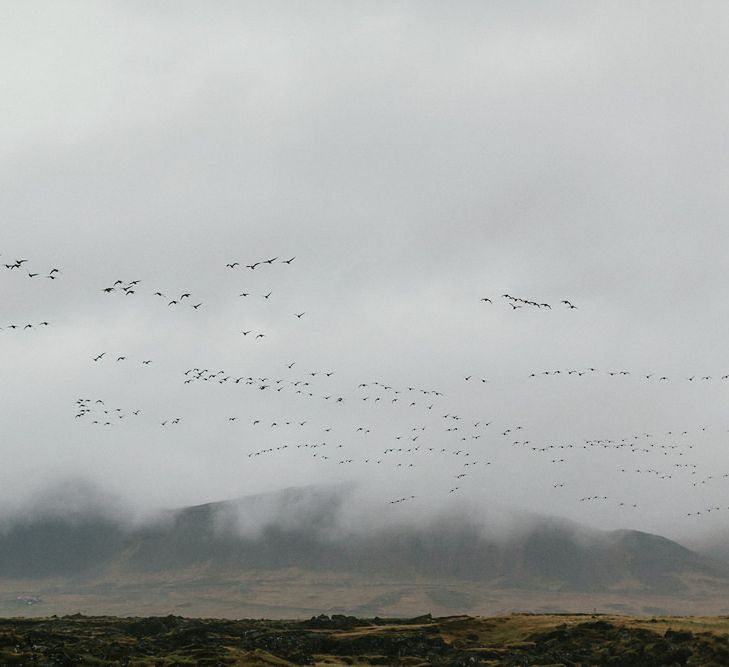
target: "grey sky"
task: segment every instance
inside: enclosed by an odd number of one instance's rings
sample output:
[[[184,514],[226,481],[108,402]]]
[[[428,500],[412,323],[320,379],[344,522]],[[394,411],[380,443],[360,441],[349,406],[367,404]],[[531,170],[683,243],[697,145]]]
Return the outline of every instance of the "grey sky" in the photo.
[[[400,512],[387,501],[415,494],[410,513],[466,502],[552,513],[603,527],[634,527],[681,536],[724,524],[726,513],[695,520],[686,513],[729,502],[727,383],[729,313],[725,304],[727,225],[728,10],[723,3],[253,3],[74,3],[4,3],[0,8],[0,175],[0,261],[28,258],[29,270],[63,269],[56,282],[0,267],[0,326],[49,320],[47,329],[0,330],[0,458],[0,502],[12,509],[61,479],[87,479],[139,509],[210,501],[299,484],[359,481],[376,512]],[[312,397],[235,384],[182,383],[192,366],[242,376],[311,381]],[[650,454],[607,449],[531,451],[529,447],[623,438],[652,433]],[[74,416],[77,397],[99,398],[128,415],[106,430]],[[385,450],[422,425],[418,453],[384,456]],[[550,302],[553,310],[510,309],[501,293]],[[201,309],[170,307],[153,293],[178,296],[188,290]],[[132,297],[100,292],[118,279],[142,281]],[[598,374],[528,378],[535,371],[593,367]],[[294,263],[229,270],[226,262],[249,263],[278,256]],[[376,380],[403,390],[397,403],[371,385]],[[441,390],[444,397],[416,395],[411,409],[407,386]],[[325,442],[326,462],[295,444]],[[484,465],[464,470],[461,449]],[[248,454],[285,444],[290,449],[256,457]],[[454,433],[444,413],[463,416]],[[267,334],[263,341],[239,334],[244,329]],[[332,377],[307,378],[308,371],[335,371]],[[580,502],[591,495],[608,495],[608,502]],[[573,312],[558,304],[563,298],[579,306]],[[520,424],[524,433],[500,435]],[[181,416],[173,429],[160,424]],[[625,368],[630,377],[606,375]]]

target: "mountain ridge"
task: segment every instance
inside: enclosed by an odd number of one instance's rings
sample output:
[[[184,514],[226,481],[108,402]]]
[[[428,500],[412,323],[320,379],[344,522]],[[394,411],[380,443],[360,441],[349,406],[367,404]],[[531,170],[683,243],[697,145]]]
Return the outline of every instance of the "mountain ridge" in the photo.
[[[165,513],[158,521],[138,527],[124,526],[112,519],[95,516],[69,521],[60,516],[6,525],[0,536],[0,577],[38,577],[95,573],[110,566],[133,573],[185,569],[206,561],[222,570],[300,567],[313,570],[440,577],[494,582],[512,587],[544,585],[579,591],[599,590],[630,579],[642,588],[661,592],[681,588],[680,575],[685,572],[729,580],[729,566],[701,555],[667,538],[635,530],[597,531],[557,518],[533,518],[533,524],[504,535],[491,535],[489,526],[471,517],[435,517],[426,523],[393,523],[362,529],[341,527],[338,520],[341,509],[340,489],[292,488],[284,491],[196,505]]]

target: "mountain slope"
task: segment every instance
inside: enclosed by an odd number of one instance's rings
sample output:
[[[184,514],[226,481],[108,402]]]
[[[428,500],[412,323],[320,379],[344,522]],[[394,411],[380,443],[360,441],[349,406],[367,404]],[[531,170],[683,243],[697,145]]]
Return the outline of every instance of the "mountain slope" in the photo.
[[[353,574],[384,578],[472,581],[501,588],[579,592],[618,590],[664,594],[688,593],[697,580],[720,586],[729,584],[729,567],[693,552],[666,538],[636,531],[600,532],[562,520],[542,518],[507,535],[495,534],[488,525],[464,518],[445,517],[422,524],[387,525],[352,531],[340,522],[342,496],[339,490],[289,489],[284,492],[192,507],[170,513],[157,522],[140,528],[129,528],[105,517],[44,518],[5,525],[0,532],[0,579],[35,579],[62,576],[88,580],[113,574],[118,577],[140,577],[197,570],[222,581],[236,572],[298,568],[311,572]]]

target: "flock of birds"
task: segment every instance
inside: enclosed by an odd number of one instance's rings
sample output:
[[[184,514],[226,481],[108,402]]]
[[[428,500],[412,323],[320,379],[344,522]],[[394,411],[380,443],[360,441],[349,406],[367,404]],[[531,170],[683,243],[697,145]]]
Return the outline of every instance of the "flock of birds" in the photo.
[[[504,302],[514,310],[515,310],[525,307],[530,307],[538,309],[547,309],[551,310],[552,306],[548,303],[544,302],[540,302],[532,299],[525,299],[520,297],[516,297],[505,293],[500,296],[507,301]],[[576,310],[577,306],[573,305],[570,301],[565,299],[559,303],[571,310]],[[493,300],[488,297],[482,297],[479,301],[490,304],[493,304]]]
[[[149,293],[166,303],[167,308],[174,308],[180,306],[188,305],[194,310],[198,310],[204,305],[202,301],[195,302],[192,292],[186,291],[165,293],[159,289]],[[100,290],[105,294],[116,294],[125,296],[130,296],[140,293],[142,279],[129,280],[117,279]],[[260,266],[270,266],[277,262],[291,266],[296,258],[280,259],[275,257],[246,264],[236,261],[226,264],[226,268],[235,269],[240,266],[253,270]],[[252,334],[256,341],[266,337],[266,333],[249,330],[241,330],[243,337]],[[268,301],[273,293],[270,289],[267,293],[256,295]],[[238,296],[244,298],[255,295],[250,291],[243,291]],[[307,313],[304,311],[292,313],[295,318],[300,319]]]
[[[644,380],[654,380],[658,382],[668,382],[672,380],[685,380],[690,382],[699,381],[707,381],[715,379],[719,379],[725,381],[729,380],[729,373],[710,375],[695,374],[682,378],[670,377],[666,375],[654,373],[632,373],[631,371],[623,370],[597,371],[599,370],[590,366],[589,368],[581,369],[548,370],[530,373],[528,378],[535,378],[545,376],[570,376],[581,377],[592,374],[603,374],[611,377],[635,375]]]
[[[14,271],[17,270],[23,271],[30,279],[45,275],[45,279],[55,280],[60,275],[61,271],[59,268],[53,267],[47,271],[36,270],[34,271],[25,266],[29,260],[27,259],[16,259],[8,263],[3,263],[6,270]]]
[[[103,288],[102,292],[106,294],[110,294],[114,292],[126,296],[130,296],[136,294],[142,281],[138,279],[127,281],[121,279],[117,279],[109,286]],[[191,300],[192,294],[189,292],[183,292],[178,296],[169,297],[158,290],[152,294],[164,300],[170,299],[166,306],[171,307],[185,303],[189,303],[192,308],[196,310],[202,306],[202,301],[196,304]],[[188,302],[184,302],[184,299],[188,299]]]
[[[10,330],[25,331],[29,329],[33,329],[34,327],[49,326],[50,323],[46,321],[34,324],[33,323],[19,324],[10,324],[0,327],[0,330]]]
[[[2,262],[6,271],[13,271],[22,272],[30,278],[35,278],[43,275],[46,279],[55,280],[60,276],[61,270],[56,267],[52,267],[46,271],[41,271],[40,269],[32,270],[26,265],[30,260],[23,258],[10,261],[10,263]],[[34,323],[31,322],[6,324],[0,327],[0,331],[4,330],[17,331],[21,332],[42,327],[48,327],[51,323],[45,321]]]
[[[499,423],[497,419],[464,413],[454,407],[443,389],[367,379],[353,383],[337,381],[342,374],[330,368],[306,368],[295,360],[279,362],[273,373],[264,374],[199,365],[179,370],[179,383],[204,403],[203,386],[225,386],[257,398],[225,402],[241,406],[239,411],[214,415],[214,411],[206,412],[206,418],[227,425],[245,442],[254,444],[245,456],[251,463],[267,461],[297,466],[301,455],[324,466],[365,467],[411,475],[422,469],[439,471],[444,479],[439,489],[445,497],[484,486],[505,455],[527,456],[546,472],[545,486],[560,494],[573,493],[576,503],[634,510],[642,505],[633,497],[602,491],[579,495],[579,480],[567,479],[564,472],[585,465],[587,455],[603,455],[613,474],[637,480],[649,479],[661,484],[680,479],[697,488],[706,487],[729,475],[716,471],[702,477],[699,466],[689,458],[708,427],[632,434],[619,439],[601,438],[545,443],[524,424]],[[102,398],[81,397],[74,402],[74,419],[81,424],[115,430],[132,424],[168,428],[190,422],[179,414],[161,414],[155,404],[129,409]],[[193,290],[148,290],[140,277],[130,280],[118,278],[101,288],[103,295],[127,297],[144,294],[171,309],[185,305],[204,313],[204,300],[193,297]],[[663,374],[586,367],[533,371],[527,378],[604,376],[617,377],[633,376],[646,381],[667,382],[678,378]],[[105,350],[88,355],[94,365],[109,363],[153,367],[154,358]],[[228,261],[225,270],[261,273],[276,265],[292,266],[297,257],[275,257],[250,262]],[[41,275],[54,280],[63,274],[59,268],[31,272],[28,259],[16,259],[3,265],[8,272],[26,272],[32,279]],[[502,302],[512,309],[553,310],[551,303],[502,293]],[[420,496],[407,487],[407,476],[394,494],[383,501],[392,506],[415,503]],[[285,396],[301,402],[296,414],[270,416]],[[686,382],[729,381],[729,373],[687,375]],[[686,513],[689,518],[729,509],[715,503]],[[269,302],[274,290],[248,290],[239,293],[239,298],[255,297]],[[47,321],[5,325],[1,329],[24,330],[49,326]],[[489,384],[492,380],[477,373],[462,376],[468,384]],[[267,334],[255,328],[238,330],[242,336],[262,341]],[[569,299],[552,302],[567,311],[579,310]],[[300,321],[308,311],[301,309],[292,313]],[[480,301],[493,305],[491,297],[483,296]],[[264,414],[253,413],[246,406],[254,406]],[[207,401],[212,407],[217,404],[214,398]]]

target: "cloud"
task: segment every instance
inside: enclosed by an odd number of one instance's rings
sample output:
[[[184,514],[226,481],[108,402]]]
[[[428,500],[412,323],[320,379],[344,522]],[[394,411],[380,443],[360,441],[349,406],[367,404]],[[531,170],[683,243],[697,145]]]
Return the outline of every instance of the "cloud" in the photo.
[[[135,508],[175,507],[308,484],[358,482],[378,514],[394,499],[415,494],[422,509],[449,505],[460,492],[476,503],[545,510],[599,526],[692,532],[677,517],[725,498],[720,483],[692,484],[717,470],[727,429],[721,376],[729,371],[722,352],[728,320],[722,307],[727,237],[726,216],[726,12],[721,4],[603,6],[463,3],[457,8],[401,2],[387,5],[174,3],[40,7],[32,4],[3,12],[3,85],[10,103],[0,113],[3,235],[0,260],[28,256],[31,268],[64,270],[56,282],[3,268],[1,324],[51,321],[47,331],[0,331],[1,501],[22,503],[68,475],[91,481]],[[75,416],[77,398],[100,399],[126,416],[105,429]],[[503,292],[554,303],[552,311],[509,311],[500,296]],[[170,307],[153,292],[190,293],[201,308]],[[599,375],[528,377],[533,371],[598,367]],[[129,297],[100,291],[117,280],[141,280],[139,292]],[[197,367],[232,378],[184,384],[186,370]],[[635,442],[649,443],[633,452],[584,442]],[[277,256],[297,259],[247,270],[244,264]],[[673,378],[662,385],[640,378],[652,372]],[[564,297],[580,306],[574,313],[555,308]],[[468,453],[477,463],[458,484]],[[462,379],[469,374],[490,380],[476,387]],[[591,495],[609,496],[605,504],[579,501]],[[266,334],[262,341],[241,336],[248,329]],[[712,375],[712,382],[688,382],[692,375]],[[624,369],[633,375],[614,379],[605,373]],[[445,414],[462,418],[452,432]],[[519,425],[524,435],[501,436]]]

